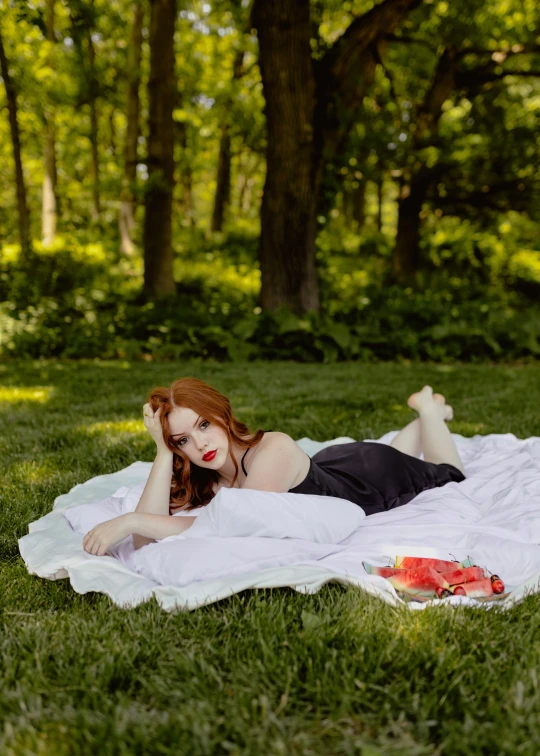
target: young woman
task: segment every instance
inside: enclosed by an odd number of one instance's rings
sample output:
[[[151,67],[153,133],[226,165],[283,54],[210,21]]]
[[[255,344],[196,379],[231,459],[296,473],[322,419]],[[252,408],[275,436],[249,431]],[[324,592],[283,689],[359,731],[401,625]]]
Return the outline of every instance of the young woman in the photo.
[[[214,388],[194,377],[174,381],[171,388],[155,388],[143,408],[143,422],[156,444],[156,456],[147,482],[136,510],[97,526],[84,537],[83,544],[87,552],[101,556],[114,544],[131,534],[136,548],[186,530],[196,520],[193,516],[171,517],[175,512],[192,510],[207,505],[222,486],[270,491],[334,496],[347,499],[361,506],[368,515],[388,510],[408,503],[421,491],[465,479],[462,462],[445,421],[453,418],[452,408],[428,386],[408,398],[408,405],[418,412],[419,417],[399,432],[390,445],[373,442],[352,442],[326,447],[311,458],[286,433],[260,430],[253,433],[233,415],[229,400]],[[423,451],[425,461],[418,458]]]

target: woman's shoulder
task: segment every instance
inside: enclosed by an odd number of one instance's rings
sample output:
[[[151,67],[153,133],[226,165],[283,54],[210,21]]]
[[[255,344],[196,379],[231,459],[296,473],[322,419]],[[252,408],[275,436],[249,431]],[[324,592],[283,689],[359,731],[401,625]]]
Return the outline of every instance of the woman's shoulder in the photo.
[[[245,465],[248,476],[251,464],[256,456],[260,456],[270,464],[275,453],[277,458],[282,458],[281,456],[284,450],[296,465],[295,481],[292,487],[305,478],[309,469],[310,458],[298,445],[295,440],[286,433],[276,431],[274,432],[266,432],[260,443],[250,449],[246,455]]]

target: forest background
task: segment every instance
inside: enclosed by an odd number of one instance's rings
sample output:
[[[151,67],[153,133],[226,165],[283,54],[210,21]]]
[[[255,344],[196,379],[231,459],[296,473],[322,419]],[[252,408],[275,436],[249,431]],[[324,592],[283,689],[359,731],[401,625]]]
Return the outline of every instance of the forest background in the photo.
[[[214,357],[220,360],[288,359],[318,361],[395,359],[533,361],[540,355],[540,130],[540,9],[535,0],[385,0],[377,4],[363,0],[0,0],[0,357],[88,357],[155,360]]]

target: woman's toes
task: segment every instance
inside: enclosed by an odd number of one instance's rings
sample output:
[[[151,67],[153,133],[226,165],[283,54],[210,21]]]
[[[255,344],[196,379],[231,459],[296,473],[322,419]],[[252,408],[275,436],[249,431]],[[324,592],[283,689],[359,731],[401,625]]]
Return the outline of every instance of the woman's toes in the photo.
[[[432,387],[425,385],[422,390],[411,395],[407,401],[408,406],[418,411],[420,411],[422,407],[429,406],[429,404],[432,404],[433,400]]]
[[[439,405],[444,406],[446,402],[445,397],[441,394],[437,393],[432,395],[435,402]]]
[[[444,420],[449,421],[453,420],[454,415],[452,406],[448,405],[445,405],[444,410],[445,410],[444,419]]]

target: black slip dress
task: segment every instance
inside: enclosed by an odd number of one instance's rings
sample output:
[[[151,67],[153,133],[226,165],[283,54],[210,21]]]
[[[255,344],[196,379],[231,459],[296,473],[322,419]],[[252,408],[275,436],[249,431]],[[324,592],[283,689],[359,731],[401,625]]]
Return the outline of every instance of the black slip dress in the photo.
[[[459,469],[448,463],[433,463],[424,461],[400,451],[386,444],[366,441],[355,441],[332,445],[324,448],[311,457],[309,470],[305,480],[287,492],[291,493],[332,496],[349,500],[361,507],[367,515],[379,513],[407,504],[422,491],[443,486],[450,482],[461,482],[466,479]],[[244,454],[241,461],[243,472],[247,476],[243,461],[248,449]]]

